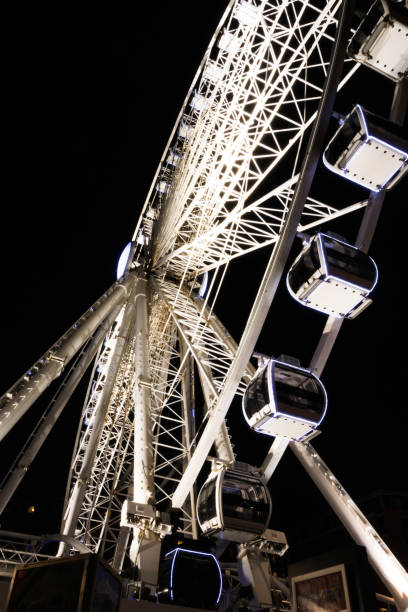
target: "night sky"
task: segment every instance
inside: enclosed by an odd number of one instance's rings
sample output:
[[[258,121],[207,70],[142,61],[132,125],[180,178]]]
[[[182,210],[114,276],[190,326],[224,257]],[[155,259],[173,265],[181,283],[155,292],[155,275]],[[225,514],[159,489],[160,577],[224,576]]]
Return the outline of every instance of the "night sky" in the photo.
[[[186,92],[226,3],[214,0],[197,6],[185,0],[144,5],[128,2],[97,5],[16,5],[7,20],[6,88],[4,189],[1,251],[3,276],[1,393],[6,390],[115,280],[116,262],[124,245],[129,241],[166,142]],[[378,489],[406,490],[406,324],[404,299],[406,248],[406,178],[387,197],[370,253],[378,264],[380,278],[373,305],[354,321],[346,321],[322,378],[329,396],[328,412],[315,447],[354,499]],[[2,528],[36,533],[58,531],[67,469],[82,402],[78,395],[62,417],[24,483],[0,521]],[[325,316],[303,308],[292,300],[283,285],[268,317],[256,350],[277,356],[283,353],[298,356],[307,367],[324,324]],[[308,476],[288,450],[271,483],[274,512],[271,527],[284,530],[327,508]],[[225,295],[216,312],[238,340],[267,252],[233,264]],[[337,110],[347,113],[353,102],[362,102],[370,109],[386,113],[391,101],[391,86],[385,80],[362,69],[362,75],[337,102]],[[260,463],[271,440],[248,430],[237,402],[231,409],[229,419],[239,460]],[[9,434],[0,449],[2,467],[15,455],[25,435],[42,410],[33,408],[16,431]],[[367,192],[340,185],[341,181],[320,167],[318,175],[319,187],[335,199],[349,194],[352,202],[364,197]],[[333,228],[352,241],[356,237],[360,216],[355,214]],[[25,511],[32,503],[38,510],[31,516]],[[297,240],[292,255],[301,247]]]

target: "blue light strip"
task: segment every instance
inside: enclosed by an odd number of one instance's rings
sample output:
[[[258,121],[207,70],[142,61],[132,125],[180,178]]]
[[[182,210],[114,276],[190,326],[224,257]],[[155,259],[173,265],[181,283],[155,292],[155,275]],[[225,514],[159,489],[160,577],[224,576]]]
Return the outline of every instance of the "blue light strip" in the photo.
[[[248,425],[252,428],[252,425],[250,421],[247,416],[245,409],[245,400],[246,390],[244,394],[242,397],[241,406],[243,414],[244,417]],[[258,373],[262,372],[263,373],[268,366],[268,364],[262,368],[258,370],[254,377],[250,382],[249,384],[251,384],[254,379],[254,378],[258,376]]]
[[[356,108],[361,121],[363,130],[366,134],[366,138],[365,142],[367,142],[368,137],[369,139],[369,134],[367,124],[361,105],[357,104],[351,112],[349,117]],[[346,121],[348,118],[347,116]]]
[[[317,423],[315,421],[311,421],[307,419],[296,417],[291,415],[290,418],[297,421],[306,423],[311,425],[316,428],[323,420],[327,410],[327,405],[328,401],[327,397],[327,393],[324,386],[318,377],[314,373],[309,370],[283,362],[276,360],[271,360],[271,362],[279,364],[304,374],[312,377],[316,380],[319,387],[323,390],[324,398],[324,410],[322,415],[320,419]],[[276,411],[276,416],[281,416],[288,417],[287,414]]]
[[[339,277],[333,275],[329,275],[327,269],[326,263],[326,259],[324,260],[327,277],[328,278],[339,280],[343,283],[349,286],[354,287],[362,291],[364,291],[366,296],[373,291],[377,283],[378,279],[378,268],[375,261],[369,256],[366,253],[365,255],[369,258],[373,264],[375,269],[375,279],[373,284],[370,290],[367,290],[356,284],[349,281],[345,281]],[[341,244],[356,251],[360,251],[358,248],[343,241],[323,233],[317,234],[320,236]],[[325,253],[324,246],[322,252]]]
[[[175,550],[171,551],[175,553],[173,558],[172,561],[170,577],[170,594],[171,600],[174,600],[173,581],[174,566],[175,560],[180,549],[173,549]]]
[[[277,406],[276,397],[275,386],[273,383],[272,368],[274,368],[274,363],[275,365],[276,361],[271,359],[268,363],[267,368],[268,366],[268,379],[267,377],[268,382],[269,398],[273,401],[272,410],[274,416],[276,416],[277,412]]]
[[[165,558],[170,556],[171,554],[175,553],[172,561],[170,577],[170,595],[172,600],[174,600],[173,587],[173,581],[174,565],[177,555],[180,551],[183,552],[190,553],[194,555],[199,555],[213,558],[216,564],[218,570],[220,581],[220,586],[218,596],[215,605],[218,605],[221,597],[222,591],[222,575],[220,567],[217,558],[211,553],[207,553],[199,551],[182,548],[176,548],[166,554]]]
[[[197,519],[200,527],[204,534],[205,534],[208,529],[204,526],[211,522],[213,518],[217,518],[218,524],[215,526],[211,524],[210,527],[211,528],[223,529],[223,521],[220,520],[220,516],[219,507],[220,503],[219,499],[220,495],[218,491],[219,487],[219,483],[216,483],[215,488],[215,495],[216,503],[215,501],[216,511],[216,516],[209,519],[203,523],[201,523],[200,518],[199,511],[197,511]],[[214,474],[212,472],[208,478],[202,486],[199,492],[197,499],[196,507],[199,509],[200,505],[200,498],[203,491],[206,486],[210,484],[214,480],[219,479],[220,472]]]

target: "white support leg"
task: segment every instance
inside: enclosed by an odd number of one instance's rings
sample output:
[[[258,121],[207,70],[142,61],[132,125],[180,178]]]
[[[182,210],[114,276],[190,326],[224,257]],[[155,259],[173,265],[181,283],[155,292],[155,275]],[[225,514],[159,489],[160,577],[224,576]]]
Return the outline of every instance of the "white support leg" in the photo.
[[[151,386],[149,362],[149,336],[147,306],[147,280],[140,279],[136,287],[136,311],[134,331],[135,343],[135,382],[133,390],[134,422],[134,473],[133,502],[150,505],[154,504],[154,467],[151,407]],[[159,536],[148,528],[134,527],[130,553],[130,559],[139,566],[141,583],[147,585],[154,593],[157,585],[161,543]]]
[[[117,305],[123,302],[133,281],[133,277],[129,278],[121,283],[116,283],[60,338],[49,351],[32,366],[29,371],[16,382],[0,399],[0,442],[18,421],[45,390],[61,373],[65,366],[92,335],[103,321]]]
[[[263,475],[265,482],[268,482],[272,476],[284,453],[288,445],[290,440],[286,438],[276,437],[273,442],[263,463],[261,467],[261,472]]]
[[[194,369],[194,363],[193,358],[188,348],[181,335],[179,335],[180,353],[180,359],[184,364],[184,369],[182,379],[182,385],[183,419],[185,424],[183,430],[183,444],[187,451],[184,461],[184,467],[186,467],[191,457],[191,444],[195,434],[195,421],[194,410],[195,402]],[[199,533],[196,514],[196,487],[195,483],[190,492],[187,511],[191,518],[191,531],[193,539],[198,539]]]
[[[380,578],[393,596],[400,612],[408,612],[408,574],[402,566],[335,477],[328,467],[319,456],[311,445],[297,442],[291,442],[290,446],[294,453],[315,483],[356,543],[366,548],[368,560]]]
[[[83,502],[88,482],[91,475],[98,444],[101,434],[112,393],[123,354],[129,339],[134,315],[134,305],[132,299],[133,291],[126,307],[118,336],[116,340],[110,368],[107,373],[102,394],[93,416],[92,423],[88,427],[92,427],[80,472],[75,484],[68,503],[66,513],[63,524],[63,534],[73,536],[75,535],[75,530],[81,506]]]
[[[268,556],[255,548],[253,549],[244,548],[239,551],[238,558],[238,565],[241,582],[243,586],[251,585],[254,597],[250,604],[256,608],[267,608],[271,609],[273,605],[271,592],[272,586],[272,575],[271,568]]]
[[[133,501],[145,504],[152,503],[154,495],[153,472],[153,455],[151,409],[151,392],[150,383],[148,325],[147,312],[147,280],[139,280],[136,289],[136,311],[134,335],[136,341],[135,350],[135,382],[133,390],[134,420],[134,484]]]
[[[125,556],[126,551],[131,531],[130,527],[121,526],[119,531],[119,535],[117,541],[112,566],[118,573],[121,573]]]
[[[107,332],[113,323],[121,307],[119,304],[112,312],[100,327],[90,342],[82,356],[70,374],[68,380],[64,381],[61,389],[58,395],[53,399],[48,413],[43,415],[42,420],[33,434],[30,441],[26,444],[17,461],[11,469],[0,490],[0,514],[1,514],[14,494],[21,481],[27,472],[42,446],[86,371],[97,351]]]

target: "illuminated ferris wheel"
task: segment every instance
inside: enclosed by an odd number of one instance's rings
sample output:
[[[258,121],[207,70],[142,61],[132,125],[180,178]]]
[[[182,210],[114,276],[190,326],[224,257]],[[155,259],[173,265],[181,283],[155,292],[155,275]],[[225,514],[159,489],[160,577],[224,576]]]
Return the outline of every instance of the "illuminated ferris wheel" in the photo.
[[[196,74],[162,156],[134,234],[119,263],[118,280],[0,400],[0,431],[3,438],[45,389],[70,364],[63,383],[1,485],[0,508],[5,507],[90,363],[94,364],[75,444],[65,502],[59,557],[69,553],[70,547],[98,553],[119,572],[130,564],[138,566],[140,581],[156,592],[162,543],[174,533],[195,541],[202,534],[236,543],[244,572],[253,587],[257,606],[271,607],[270,590],[275,583],[267,562],[267,554],[283,555],[287,547],[285,534],[269,529],[270,495],[266,485],[286,450],[290,446],[357,542],[367,548],[368,558],[403,610],[408,604],[408,575],[309,443],[326,415],[327,394],[319,378],[344,319],[356,317],[368,304],[377,279],[377,267],[367,253],[384,194],[408,170],[408,146],[398,133],[404,106],[403,83],[407,68],[407,16],[400,6],[377,1],[356,31],[350,33],[352,8],[338,0],[230,0]],[[328,320],[312,361],[306,368],[290,358],[253,354],[296,236],[300,232],[305,243],[286,276],[289,291],[301,304],[324,313]],[[240,340],[236,342],[216,314],[231,264],[260,249],[268,250],[269,259]],[[362,62],[395,81],[396,93],[389,121],[381,120],[359,105],[350,108],[329,143],[325,138],[337,91],[351,82]],[[234,397],[241,397],[247,426],[271,438],[271,447],[261,467],[237,461],[225,419]],[[335,173],[367,189],[367,198],[336,204],[313,195],[313,177],[322,154],[324,164]],[[366,209],[355,245],[331,233],[325,224],[361,209]],[[257,568],[268,575],[267,589],[258,585]]]

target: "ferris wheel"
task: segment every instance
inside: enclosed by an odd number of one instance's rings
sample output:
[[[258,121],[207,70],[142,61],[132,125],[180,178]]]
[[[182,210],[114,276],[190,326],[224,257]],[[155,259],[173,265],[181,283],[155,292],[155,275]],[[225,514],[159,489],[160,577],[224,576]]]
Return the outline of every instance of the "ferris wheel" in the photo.
[[[0,431],[3,438],[46,388],[69,365],[64,381],[1,485],[0,508],[4,508],[90,364],[94,363],[74,448],[64,509],[59,556],[68,554],[70,547],[97,552],[119,572],[130,563],[139,567],[142,582],[155,589],[162,541],[173,532],[192,539],[221,533],[244,548],[240,552],[252,574],[250,552],[257,551],[256,563],[262,564],[264,553],[283,554],[287,547],[285,535],[268,529],[271,510],[267,484],[288,446],[292,449],[358,543],[366,546],[370,561],[402,609],[408,605],[408,575],[310,444],[325,416],[327,395],[319,378],[345,317],[354,318],[369,304],[369,295],[376,282],[376,265],[367,254],[384,194],[408,169],[408,148],[396,129],[359,106],[351,107],[329,142],[325,140],[336,92],[354,83],[362,62],[396,82],[396,93],[390,119],[399,124],[403,113],[405,64],[392,66],[380,42],[405,45],[405,11],[384,2],[373,5],[369,19],[350,35],[352,8],[338,0],[320,1],[230,0],[190,87],[163,153],[133,236],[118,265],[118,280],[0,400]],[[304,236],[304,246],[287,274],[288,289],[300,303],[329,316],[311,363],[304,367],[292,359],[254,354],[257,341],[283,274],[296,234]],[[216,314],[231,267],[261,248],[270,254],[241,338],[236,342]],[[271,447],[261,467],[238,462],[226,422],[231,402],[240,396],[248,427],[271,437]],[[323,162],[331,171],[367,189],[367,196],[336,204],[314,192],[313,178],[324,149]],[[230,517],[221,501],[234,486],[246,500],[258,505],[257,520]],[[329,222],[366,209],[355,245],[329,232]]]

